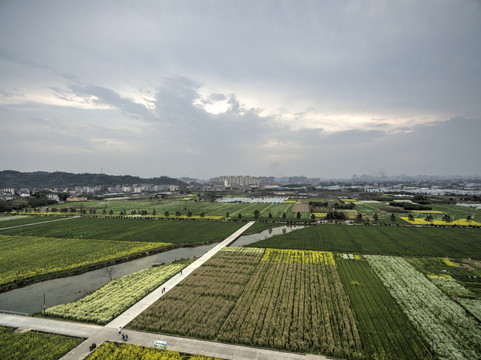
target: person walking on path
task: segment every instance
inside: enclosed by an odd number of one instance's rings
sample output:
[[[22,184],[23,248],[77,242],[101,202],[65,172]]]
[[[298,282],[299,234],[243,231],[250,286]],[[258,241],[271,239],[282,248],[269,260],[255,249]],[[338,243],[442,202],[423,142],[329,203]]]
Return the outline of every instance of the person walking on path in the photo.
[[[122,330],[122,329],[120,326],[118,329],[119,334],[121,334]]]

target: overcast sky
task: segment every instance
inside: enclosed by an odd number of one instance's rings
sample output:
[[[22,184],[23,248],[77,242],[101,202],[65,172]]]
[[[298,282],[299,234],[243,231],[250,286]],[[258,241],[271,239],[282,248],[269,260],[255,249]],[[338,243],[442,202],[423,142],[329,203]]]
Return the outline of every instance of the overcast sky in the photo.
[[[387,175],[481,175],[481,2],[465,0],[341,1],[262,1],[202,1],[130,1],[0,0],[0,169],[84,172],[115,174],[206,178],[223,175],[350,177],[354,174]]]

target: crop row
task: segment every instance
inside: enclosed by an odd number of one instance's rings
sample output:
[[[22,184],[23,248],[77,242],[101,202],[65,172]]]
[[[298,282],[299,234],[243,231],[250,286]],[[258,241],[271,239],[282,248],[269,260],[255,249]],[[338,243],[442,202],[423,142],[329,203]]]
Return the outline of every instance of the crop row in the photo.
[[[358,322],[363,348],[363,354],[370,359],[404,359],[408,360],[415,359],[427,359],[431,357],[424,341],[420,338],[408,319],[384,287],[378,278],[371,269],[366,261],[354,257],[350,260],[344,260],[340,258],[336,258],[337,267],[344,287],[349,297]]]
[[[350,358],[361,358],[361,343],[354,315],[336,269],[331,253],[326,253],[268,250],[267,258],[262,261],[263,255],[262,250],[252,249],[253,251],[224,250],[219,253],[134,320],[130,326],[136,329],[158,332],[163,332],[294,351],[321,353]]]
[[[0,327],[0,359],[17,360],[33,359],[38,360],[57,360],[74,348],[84,340],[75,338],[58,335],[48,334],[32,331],[28,331],[24,333],[19,333],[10,328]]]
[[[102,287],[90,295],[76,302],[54,306],[46,310],[46,315],[48,316],[80,321],[91,322],[99,324],[105,324],[126,310],[131,306],[147,295],[185,267],[189,263],[183,262],[151,268],[134,273],[112,281]]]
[[[390,293],[396,300],[414,325],[420,332],[427,343],[433,340],[437,345],[436,350],[443,358],[452,359],[481,359],[481,330],[475,319],[467,315],[465,310],[458,304],[452,300],[425,277],[411,266],[407,261],[400,257],[380,256],[371,255],[366,257],[369,263]]]
[[[278,261],[274,261],[276,252],[268,249],[270,261],[261,261],[231,313],[220,330],[219,340],[281,349],[293,351],[322,353],[345,358],[355,358],[359,356],[361,344],[355,318],[335,267],[330,261],[314,261],[308,256],[299,256],[298,251],[292,251],[293,262],[284,261],[287,254],[281,251],[277,255]],[[326,254],[320,254],[321,259]]]
[[[158,349],[127,344],[118,344],[110,342],[105,342],[86,358],[88,360],[116,360],[131,359],[154,360],[221,360],[215,358],[198,355],[190,355],[184,354],[174,351]]]
[[[221,251],[146,310],[131,323],[132,328],[156,332],[162,332],[213,339],[216,335],[249,280],[250,276],[255,270],[263,254],[258,252],[247,252]]]
[[[0,259],[0,287],[5,287],[13,283],[19,283],[26,280],[48,276],[52,274],[71,271],[127,257],[132,255],[170,246],[170,244],[137,242],[102,241],[87,239],[67,239],[25,236],[12,236],[0,235],[0,245],[2,252]]]
[[[98,202],[92,201],[81,203],[81,206],[86,209],[95,209],[97,213],[104,210],[108,213],[112,210],[115,214],[119,214],[121,210],[129,214],[133,211],[147,211],[150,216],[155,209],[156,215],[162,215],[167,211],[172,215],[178,212],[185,216],[189,211],[194,215],[199,215],[203,213],[207,216],[219,216],[224,217],[228,212],[231,217],[236,217],[240,214],[246,218],[254,218],[254,210],[259,210],[261,218],[267,218],[270,212],[274,218],[280,218],[284,212],[288,218],[295,218],[296,213],[292,213],[293,203],[274,204],[264,203],[229,203],[207,202],[201,202],[181,200],[171,200],[166,202],[152,201],[134,201]],[[71,203],[57,206],[60,208],[65,207],[69,208],[75,205]]]
[[[281,262],[294,263],[309,264],[307,263],[318,264],[335,265],[334,257],[331,252],[319,251],[290,250],[289,250],[267,249],[266,248],[262,261]]]

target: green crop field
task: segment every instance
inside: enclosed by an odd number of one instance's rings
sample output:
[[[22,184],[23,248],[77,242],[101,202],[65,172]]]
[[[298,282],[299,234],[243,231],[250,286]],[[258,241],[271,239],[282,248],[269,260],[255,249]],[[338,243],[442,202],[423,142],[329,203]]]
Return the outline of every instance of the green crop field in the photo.
[[[389,207],[388,203],[386,202],[374,201],[360,201],[358,202],[354,202],[355,206],[354,210],[363,214],[373,216],[375,212],[376,214],[377,212],[378,216],[383,216],[383,212],[382,212],[381,208],[385,208]]]
[[[320,225],[310,227],[274,237],[249,245],[250,247],[271,248],[317,250],[360,253],[367,254],[379,254],[425,256],[450,256],[456,258],[468,258],[481,259],[481,229],[455,228],[429,228],[407,227],[373,226]]]
[[[57,360],[81,343],[83,339],[74,338],[58,335],[48,334],[31,331],[20,333],[14,332],[15,329],[0,327],[0,359],[11,360]]]
[[[433,210],[440,211],[452,217],[453,220],[466,219],[467,216],[471,216],[472,220],[479,222],[481,222],[481,210],[477,210],[473,208],[466,207],[454,205],[430,205]]]
[[[81,218],[76,218],[68,220],[2,231],[2,234],[41,236],[60,238],[104,239],[113,240],[150,242],[158,242],[178,244],[201,243],[222,240],[243,226],[243,223],[210,221],[186,221],[138,219]]]
[[[336,264],[344,287],[350,299],[359,324],[360,333],[363,345],[363,351],[368,359],[380,359],[384,358],[395,359],[432,359],[426,344],[419,336],[407,317],[401,310],[369,266],[367,262],[361,259],[349,260],[336,257]]]
[[[0,217],[0,230],[4,228],[10,227],[30,224],[39,223],[46,221],[51,221],[56,219],[57,218],[49,217],[45,217],[25,216],[8,216],[4,217]]]
[[[2,250],[0,254],[0,289],[8,288],[9,286],[20,285],[23,281],[48,277],[60,273],[66,273],[138,254],[170,246],[170,244],[155,242],[138,242],[103,240],[81,239],[65,239],[41,237],[0,235],[0,246]]]
[[[69,208],[73,207],[78,210],[83,209],[88,210],[95,209],[97,214],[101,214],[104,210],[108,213],[112,210],[117,216],[122,210],[129,214],[134,210],[137,212],[145,210],[150,216],[155,209],[156,215],[163,215],[167,210],[171,216],[178,212],[182,215],[186,215],[190,211],[194,216],[198,216],[203,213],[207,216],[224,216],[228,213],[230,218],[238,218],[239,214],[246,219],[253,219],[255,209],[260,212],[259,219],[268,219],[270,212],[274,220],[281,220],[284,212],[287,220],[296,220],[296,212],[292,211],[294,203],[275,204],[263,203],[230,203],[208,202],[198,202],[191,200],[143,200],[139,201],[133,200],[123,200],[121,201],[92,201],[76,203],[66,203],[54,207],[58,208]],[[302,220],[309,220],[309,213],[302,214]]]

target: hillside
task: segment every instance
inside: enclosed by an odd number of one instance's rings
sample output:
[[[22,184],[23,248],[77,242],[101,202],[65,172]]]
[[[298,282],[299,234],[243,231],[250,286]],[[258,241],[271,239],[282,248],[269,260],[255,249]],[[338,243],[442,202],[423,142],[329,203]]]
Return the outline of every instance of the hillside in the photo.
[[[117,175],[95,174],[86,173],[82,174],[78,174],[63,172],[22,172],[10,170],[0,171],[0,188],[13,188],[52,187],[88,186],[123,184],[128,185],[143,183],[148,183],[158,185],[164,184],[175,185],[185,185],[182,181],[165,176],[150,178],[143,178],[127,175],[115,176]]]

